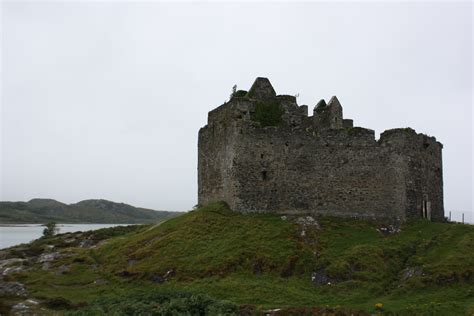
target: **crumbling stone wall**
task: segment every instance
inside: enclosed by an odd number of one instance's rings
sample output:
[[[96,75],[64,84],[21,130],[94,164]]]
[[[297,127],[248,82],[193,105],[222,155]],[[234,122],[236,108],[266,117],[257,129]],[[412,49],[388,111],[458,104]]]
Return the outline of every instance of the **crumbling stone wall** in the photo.
[[[258,77],[248,94],[236,97],[209,113],[208,124],[199,131],[198,178],[199,189],[198,200],[200,205],[215,201],[226,201],[234,211],[245,212],[305,213],[367,218],[380,218],[404,221],[410,218],[429,217],[434,220],[441,220],[444,216],[442,182],[441,145],[435,138],[420,134],[410,129],[398,129],[385,131],[377,142],[373,130],[353,126],[353,120],[343,119],[342,107],[335,96],[326,104],[323,99],[316,106],[311,117],[307,116],[308,109],[306,105],[298,106],[294,96],[277,96],[268,79]],[[277,102],[281,110],[281,120],[266,120],[266,124],[277,121],[276,126],[263,126],[255,116],[256,107]]]

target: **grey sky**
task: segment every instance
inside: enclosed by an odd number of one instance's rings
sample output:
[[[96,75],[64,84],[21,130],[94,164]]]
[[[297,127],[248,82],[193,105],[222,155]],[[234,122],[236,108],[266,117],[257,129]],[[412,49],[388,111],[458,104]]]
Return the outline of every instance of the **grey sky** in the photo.
[[[421,132],[436,136],[444,145],[445,210],[472,211],[472,6],[471,2],[445,3],[273,3],[199,3],[48,2],[2,2],[2,148],[1,200],[28,200],[34,197],[48,197],[67,202],[74,202],[88,198],[103,198],[156,209],[183,210],[191,208],[197,201],[197,130],[206,123],[207,113],[227,99],[233,85],[248,89],[257,75],[268,77],[279,94],[299,94],[298,103],[314,106],[319,99],[337,95],[343,106],[345,117],[354,119],[356,125],[375,129],[377,135],[385,129],[410,126]]]

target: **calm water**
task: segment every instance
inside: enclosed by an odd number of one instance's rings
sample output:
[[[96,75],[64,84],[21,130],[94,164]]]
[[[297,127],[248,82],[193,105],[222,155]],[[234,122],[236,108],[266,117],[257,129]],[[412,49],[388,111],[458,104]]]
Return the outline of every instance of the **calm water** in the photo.
[[[25,224],[23,225],[0,226],[0,249],[23,243],[27,243],[40,237],[45,227],[39,224]],[[94,230],[104,228],[119,226],[125,226],[128,224],[58,224],[59,229],[59,233]]]

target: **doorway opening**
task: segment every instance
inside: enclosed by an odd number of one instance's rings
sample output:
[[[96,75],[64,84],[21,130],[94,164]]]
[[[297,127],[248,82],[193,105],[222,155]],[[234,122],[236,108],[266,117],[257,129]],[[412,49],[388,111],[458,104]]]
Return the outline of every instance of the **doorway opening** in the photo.
[[[422,207],[422,218],[426,219],[431,220],[431,202],[426,200],[423,200]]]

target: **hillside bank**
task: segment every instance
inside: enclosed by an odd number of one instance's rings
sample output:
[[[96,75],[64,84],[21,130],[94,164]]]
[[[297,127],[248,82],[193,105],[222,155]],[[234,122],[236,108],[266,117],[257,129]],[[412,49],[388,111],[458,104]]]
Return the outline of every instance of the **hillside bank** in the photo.
[[[146,225],[107,229],[88,233],[60,235],[50,239],[41,239],[29,245],[15,247],[0,253],[0,268],[4,277],[0,289],[4,311],[23,303],[36,310],[94,314],[109,313],[123,314],[180,312],[194,309],[202,314],[258,314],[264,311],[275,314],[326,312],[327,315],[365,315],[375,312],[375,304],[382,304],[385,314],[408,314],[471,315],[474,311],[474,232],[473,226],[444,223],[434,223],[422,220],[395,227],[383,223],[334,218],[286,217],[257,214],[244,215],[232,212],[223,204],[218,203],[190,212],[157,225]],[[26,303],[30,298],[36,303]]]

